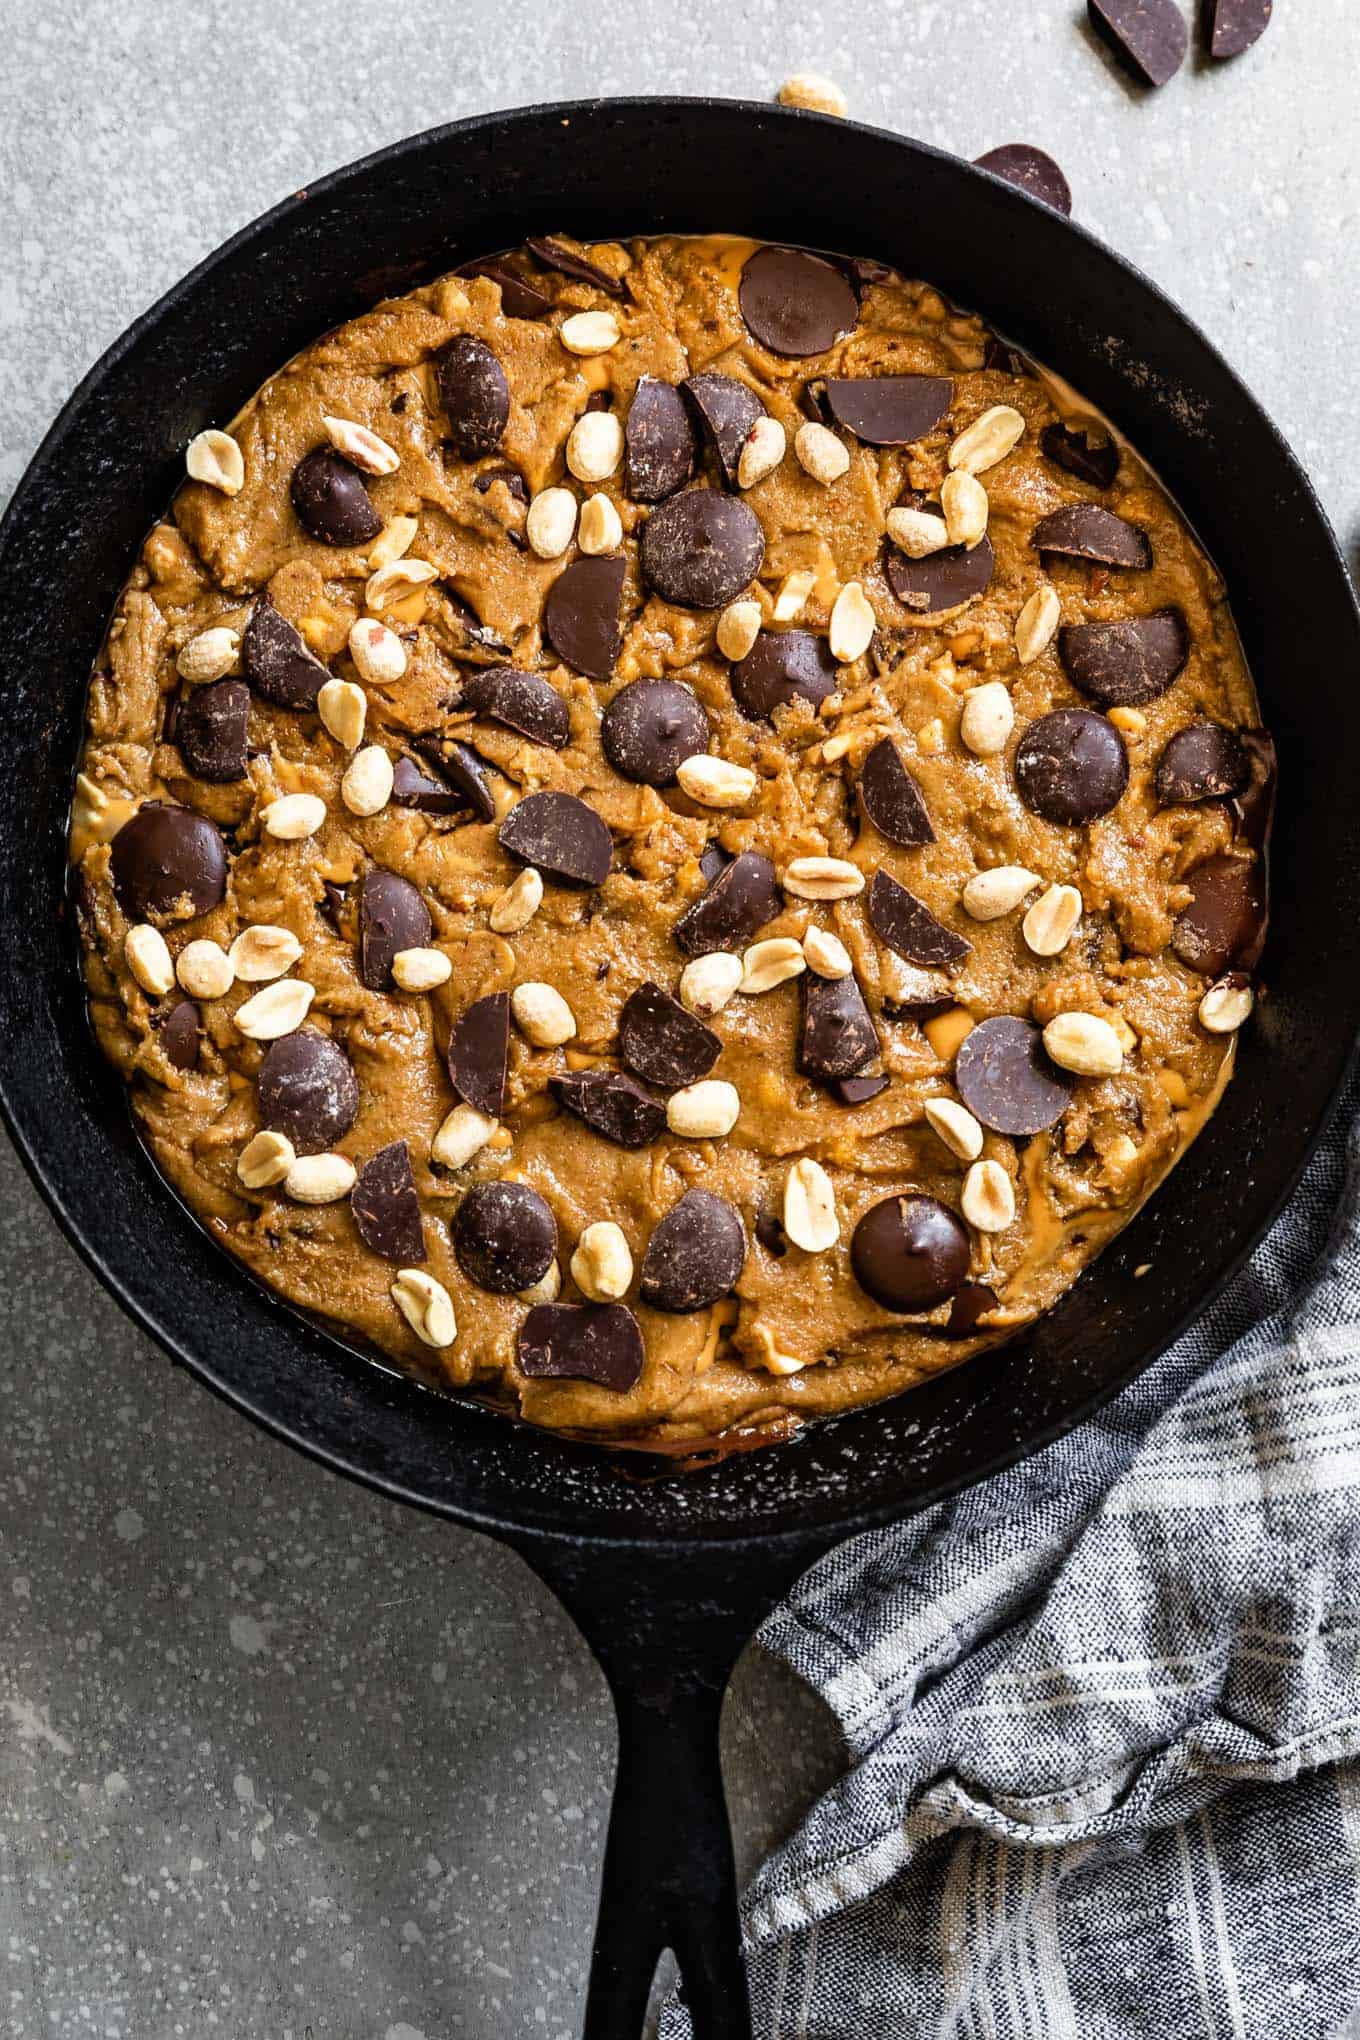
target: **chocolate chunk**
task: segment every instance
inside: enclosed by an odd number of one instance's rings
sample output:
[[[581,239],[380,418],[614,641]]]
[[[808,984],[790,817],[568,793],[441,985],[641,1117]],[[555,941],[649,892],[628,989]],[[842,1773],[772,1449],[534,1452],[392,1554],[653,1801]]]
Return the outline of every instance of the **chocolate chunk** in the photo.
[[[1234,797],[1246,788],[1252,776],[1250,756],[1236,731],[1208,721],[1190,725],[1174,734],[1162,752],[1156,771],[1155,788],[1158,801],[1163,805],[1196,803],[1207,799]]]
[[[242,779],[246,772],[250,694],[245,682],[228,679],[191,689],[179,702],[173,737],[190,772],[207,783],[222,784]]]
[[[642,530],[639,552],[643,578],[663,599],[684,607],[719,609],[735,598],[758,574],[765,554],[762,527],[748,504],[705,487],[695,487],[671,498],[652,513]]]
[[[904,764],[891,738],[882,738],[866,756],[858,781],[859,797],[869,821],[887,840],[904,847],[920,847],[936,840],[924,797],[917,783]]]
[[[710,436],[724,481],[729,490],[737,489],[739,460],[743,445],[755,424],[767,415],[760,398],[744,383],[733,377],[717,373],[706,373],[686,379],[680,387],[694,405]]]
[[[820,354],[854,329],[859,315],[858,293],[841,269],[815,255],[796,248],[767,246],[754,253],[744,265],[738,292],[741,315],[754,338],[772,352],[786,358]]]
[[[521,1371],[530,1379],[555,1378],[581,1379],[622,1393],[634,1388],[642,1372],[645,1355],[641,1331],[633,1313],[622,1303],[576,1305],[556,1303],[533,1306],[520,1327],[517,1356]]]
[[[500,287],[502,312],[506,316],[529,319],[541,317],[552,309],[551,300],[503,259],[491,257],[478,259],[464,264],[454,273],[461,277],[485,276]]]
[[[749,652],[731,669],[732,692],[744,714],[753,719],[769,718],[777,707],[799,698],[815,706],[837,688],[839,668],[826,640],[807,630],[761,630]]]
[[[189,808],[148,800],[125,822],[111,841],[111,875],[118,903],[129,919],[137,923],[149,919],[182,920],[209,912],[225,896],[228,868],[227,848],[215,824]]]
[[[337,934],[343,936],[342,921],[349,888],[323,879],[323,899],[318,904],[320,910]]]
[[[740,1214],[728,1201],[699,1187],[685,1193],[656,1226],[648,1243],[641,1270],[640,1295],[644,1304],[671,1313],[688,1313],[711,1306],[731,1291],[742,1273],[748,1247]]]
[[[1138,79],[1155,88],[1165,84],[1181,66],[1189,44],[1186,24],[1174,0],[1086,0],[1090,26],[1111,51]]]
[[[296,628],[278,612],[266,597],[258,602],[243,634],[241,650],[248,681],[263,698],[277,706],[297,710],[312,710],[322,686],[333,677],[326,666],[314,657]]]
[[[308,1155],[328,1151],[351,1128],[357,1114],[360,1095],[356,1074],[346,1052],[328,1036],[311,1027],[304,1027],[271,1043],[256,1078],[261,1125],[286,1135],[298,1153]]]
[[[432,933],[432,920],[418,888],[400,875],[380,867],[370,867],[361,880],[359,894],[359,972],[362,983],[370,990],[382,991],[390,988],[393,957],[403,949],[428,946]]]
[[[975,1330],[982,1315],[996,1308],[998,1299],[994,1291],[985,1284],[969,1282],[963,1285],[955,1294],[945,1331],[951,1337],[965,1337]]]
[[[561,1103],[595,1131],[621,1148],[634,1149],[645,1147],[660,1136],[666,1125],[665,1107],[629,1075],[606,1070],[593,1070],[550,1078],[550,1087]]]
[[[410,758],[401,757],[394,764],[392,800],[394,804],[429,814],[446,815],[463,811],[467,804],[463,796],[444,781],[432,779],[421,771]]]
[[[857,1075],[833,1081],[829,1087],[833,1094],[845,1105],[852,1107],[868,1102],[888,1088],[890,1080],[886,1073],[873,1075]]]
[[[622,688],[605,708],[600,731],[604,754],[615,770],[631,781],[660,788],[673,784],[681,761],[708,749],[710,730],[705,712],[691,691],[680,683],[668,680],[637,681]]]
[[[493,820],[496,813],[496,800],[486,767],[478,754],[463,742],[434,733],[416,738],[414,747],[442,776],[463,805],[470,806],[479,819],[485,822]]]
[[[463,628],[469,644],[508,658],[510,649],[479,617],[466,598],[450,585],[441,583],[440,592],[449,609],[452,619]]]
[[[1022,799],[1031,810],[1050,822],[1066,825],[1085,824],[1110,811],[1121,798],[1129,780],[1128,754],[1119,731],[1104,717],[1083,709],[1053,711],[1030,724],[1021,738],[1014,759],[1015,780]]]
[[[504,1109],[509,1047],[509,995],[497,993],[478,999],[464,1011],[451,1030],[445,1059],[453,1087],[464,1100],[488,1116],[499,1117]]]
[[[503,724],[534,742],[556,749],[564,748],[570,734],[567,706],[561,695],[541,675],[498,665],[470,674],[464,681],[459,706],[483,718]]]
[[[1242,835],[1257,851],[1264,851],[1272,828],[1277,778],[1277,754],[1273,738],[1265,729],[1241,731],[1241,742],[1249,760],[1250,781],[1233,803]]]
[[[831,378],[825,384],[825,401],[833,419],[863,442],[877,446],[908,446],[922,439],[947,416],[954,395],[951,378],[922,375],[893,375],[877,377]]]
[[[889,543],[884,552],[884,569],[890,588],[899,601],[917,617],[937,614],[966,604],[988,588],[994,568],[994,553],[990,538],[985,535],[976,545],[948,547],[915,561]]]
[[[474,481],[474,487],[479,494],[486,494],[496,482],[503,483],[514,500],[526,506],[530,499],[527,485],[522,474],[507,462],[487,469],[478,474]]]
[[[298,463],[292,478],[290,494],[297,517],[310,537],[336,546],[351,547],[369,543],[381,530],[381,520],[371,501],[362,472],[330,446],[315,448]]]
[[[1266,922],[1266,896],[1262,861],[1219,852],[1203,861],[1186,875],[1193,899],[1175,921],[1171,948],[1190,969],[1215,979],[1233,966],[1249,971],[1255,968],[1263,948]]]
[[[1073,685],[1104,707],[1141,705],[1159,697],[1170,687],[1185,665],[1190,647],[1186,622],[1179,609],[1169,608],[1141,617],[1066,626],[1059,631],[1059,657]]]
[[[181,999],[157,1022],[160,1042],[167,1059],[176,1070],[187,1071],[197,1067],[201,1038],[200,1011],[193,1000]]]
[[[880,939],[895,953],[911,963],[931,968],[949,969],[958,965],[971,951],[972,944],[942,924],[926,906],[886,872],[879,869],[870,884],[867,903],[869,919]]]
[[[796,1067],[804,1074],[826,1082],[856,1075],[879,1054],[880,1043],[854,973],[833,981],[808,973],[802,977],[802,1020]]]
[[[371,1251],[401,1266],[423,1263],[426,1255],[420,1204],[413,1177],[408,1146],[404,1138],[387,1145],[362,1166],[351,1194],[351,1211],[361,1239]]]
[[[985,344],[983,365],[985,369],[1001,372],[1014,377],[1032,376],[1032,367],[1024,355],[995,333],[989,333]]]
[[[437,390],[449,421],[449,435],[456,452],[463,460],[474,461],[493,453],[500,444],[509,415],[509,389],[504,370],[491,348],[482,339],[462,334],[449,343],[437,361]]]
[[[763,1249],[774,1258],[782,1259],[789,1251],[789,1242],[781,1220],[777,1214],[771,1211],[762,1211],[756,1215],[754,1229],[757,1240]]]
[[[961,1287],[968,1270],[970,1250],[967,1229],[950,1209],[930,1196],[911,1194],[888,1197],[870,1208],[858,1222],[851,1241],[851,1265],[858,1284],[886,1310],[914,1314],[928,1312],[947,1300]]]
[[[1223,60],[1239,55],[1254,45],[1269,25],[1272,12],[1272,0],[1206,0],[1205,12],[1211,58]]]
[[[558,1233],[553,1213],[541,1195],[525,1183],[505,1181],[476,1184],[465,1193],[452,1227],[454,1251],[462,1272],[481,1289],[497,1295],[516,1294],[542,1280],[557,1252]]]
[[[1063,215],[1070,218],[1072,207],[1071,190],[1066,176],[1056,161],[1044,151],[1029,143],[1014,143],[999,146],[974,159],[976,165],[1009,182]]]
[[[678,387],[645,375],[638,382],[625,425],[625,488],[633,501],[649,504],[662,501],[684,485],[694,473],[697,455],[692,418]]]
[[[605,822],[585,801],[560,791],[534,793],[517,803],[501,825],[498,838],[503,848],[521,862],[535,866],[544,876],[565,887],[588,890],[600,886],[608,875],[612,858],[612,838]]]
[[[621,630],[619,611],[627,564],[621,555],[577,558],[566,567],[552,585],[544,610],[544,633],[561,658],[575,670],[599,681],[611,678],[620,645]]]
[[[1040,437],[1041,448],[1045,456],[1056,465],[1089,485],[1104,489],[1112,485],[1118,474],[1121,456],[1118,444],[1111,438],[1093,439],[1089,428],[1069,427],[1058,422],[1044,428]]]
[[[1043,517],[1032,530],[1031,543],[1038,550],[1096,562],[1118,568],[1145,569],[1152,565],[1152,549],[1146,533],[1099,505],[1084,502],[1065,505]]]
[[[1040,1028],[1016,1016],[1000,1016],[982,1021],[966,1036],[955,1057],[954,1080],[963,1102],[983,1125],[1005,1135],[1030,1135],[1051,1127],[1068,1107],[1070,1079],[1047,1057]]]
[[[526,237],[526,245],[543,265],[573,279],[591,284],[615,299],[623,299],[626,295],[623,283],[595,264],[551,237]]]
[[[679,948],[691,957],[744,946],[765,925],[782,911],[783,904],[773,863],[758,852],[744,852],[735,857],[675,925],[673,933]]]
[[[724,850],[715,839],[710,839],[699,857],[699,868],[705,880],[711,883],[718,878],[733,860],[732,854]]]
[[[722,1050],[721,1038],[654,982],[647,981],[629,996],[621,1012],[619,1024],[619,1051],[621,1060],[637,1075],[663,1089],[672,1090],[695,1083],[708,1074]]]

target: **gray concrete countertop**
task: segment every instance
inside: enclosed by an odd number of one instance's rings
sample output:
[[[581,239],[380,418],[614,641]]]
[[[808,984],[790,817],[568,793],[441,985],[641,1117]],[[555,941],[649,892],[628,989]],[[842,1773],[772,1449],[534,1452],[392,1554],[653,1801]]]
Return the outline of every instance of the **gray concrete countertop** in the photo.
[[[0,1461],[0,2029],[15,2040],[161,2040],[220,2031],[236,2040],[568,2040],[577,2030],[614,1736],[603,1684],[567,1621],[521,1564],[502,1550],[347,1487],[256,1433],[182,1377],[122,1319],[64,1244],[7,1151],[0,1160],[0,1279],[7,1375]],[[1352,141],[1360,14],[1347,0],[1285,0],[1256,52],[1214,72],[1193,63],[1158,96],[1129,89],[1089,37],[1073,0],[916,0],[852,13],[806,0],[645,10],[628,0],[548,13],[524,0],[409,0],[399,11],[320,0],[126,0],[122,3],[0,10],[9,60],[0,81],[0,493],[8,493],[76,378],[125,324],[225,235],[316,174],[410,132],[465,113],[556,97],[662,90],[766,98],[789,71],[815,67],[843,85],[855,115],[972,156],[1007,139],[1038,140],[1067,167],[1078,217],[1148,270],[1203,324],[1265,402],[1309,467],[1353,558],[1360,517],[1360,432],[1354,366],[1360,164]],[[726,1753],[740,1849],[750,1862],[836,1769],[836,1733],[816,1701],[767,1660],[749,1653],[729,1702]],[[1327,647],[1299,645],[1299,685]]]

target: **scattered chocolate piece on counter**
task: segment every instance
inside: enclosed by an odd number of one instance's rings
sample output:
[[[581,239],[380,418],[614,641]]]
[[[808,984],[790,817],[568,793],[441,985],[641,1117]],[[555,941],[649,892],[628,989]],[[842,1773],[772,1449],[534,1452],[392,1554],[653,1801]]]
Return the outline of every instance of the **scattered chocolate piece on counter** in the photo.
[[[855,1076],[880,1053],[880,1042],[854,973],[839,979],[826,979],[808,971],[801,976],[802,1017],[796,1064],[801,1073],[824,1082]]]
[[[435,734],[415,738],[415,749],[435,768],[464,806],[470,807],[480,821],[489,822],[495,818],[497,806],[487,768],[475,751],[461,741]]]
[[[753,337],[773,353],[788,358],[821,354],[853,330],[859,318],[859,294],[841,269],[820,257],[795,247],[765,246],[756,251],[744,264],[738,293],[741,316]]]
[[[516,1294],[535,1285],[545,1275],[557,1252],[558,1234],[553,1212],[540,1194],[524,1183],[505,1181],[474,1184],[464,1195],[451,1228],[455,1255],[464,1274],[481,1289],[496,1295]]]
[[[186,1072],[197,1067],[202,1033],[199,1009],[191,999],[181,999],[157,1022],[160,1042],[167,1059],[174,1068]]]
[[[1113,809],[1127,788],[1129,772],[1128,754],[1119,731],[1105,717],[1086,710],[1066,709],[1053,711],[1030,724],[1021,737],[1014,759],[1015,780],[1022,799],[1032,812],[1053,823],[1069,826],[1086,824]]]
[[[929,968],[951,969],[970,954],[973,945],[940,922],[927,906],[883,870],[878,870],[870,884],[867,903],[869,919],[876,933],[889,949],[911,963]]]
[[[884,549],[884,571],[893,595],[919,620],[960,607],[988,589],[996,563],[991,539],[984,535],[976,545],[950,547],[914,560],[889,542]]]
[[[871,1207],[858,1221],[851,1240],[851,1264],[856,1280],[869,1296],[887,1310],[917,1315],[938,1307],[958,1291],[967,1275],[970,1251],[967,1229],[951,1210],[934,1198],[916,1193],[888,1197]]]
[[[1210,54],[1214,60],[1225,60],[1244,53],[1260,39],[1270,22],[1272,13],[1272,0],[1206,0],[1205,12]]]
[[[648,980],[630,995],[622,1009],[619,1022],[619,1051],[621,1060],[638,1076],[667,1091],[693,1084],[708,1074],[722,1051],[722,1038],[655,983]]]
[[[719,609],[739,595],[758,574],[764,557],[764,537],[760,522],[746,502],[700,485],[673,496],[653,512],[642,528],[639,550],[640,565],[645,582],[667,601],[686,608]]]
[[[783,900],[773,863],[758,852],[744,852],[732,859],[710,884],[708,890],[682,914],[673,931],[678,946],[691,957],[744,946],[765,925],[782,911]]]
[[[834,421],[864,443],[884,447],[909,446],[922,439],[946,418],[953,400],[953,383],[951,378],[925,375],[891,375],[828,379],[824,385],[826,405]]]
[[[1169,608],[1145,616],[1067,626],[1058,631],[1059,657],[1074,687],[1104,707],[1144,705],[1167,691],[1182,670],[1189,655],[1189,632],[1180,610]]]
[[[1134,76],[1152,88],[1166,84],[1183,63],[1188,47],[1188,34],[1184,18],[1174,0],[1087,0],[1088,21],[1096,34]]]
[[[859,1075],[833,1080],[829,1087],[832,1092],[843,1104],[852,1107],[871,1101],[889,1087],[890,1079],[885,1073],[871,1075]]]
[[[753,719],[770,718],[775,708],[798,698],[816,706],[838,686],[839,667],[825,638],[801,629],[760,630],[750,651],[731,670],[732,693],[743,713]]]
[[[361,1239],[373,1252],[401,1266],[419,1264],[427,1258],[419,1198],[415,1187],[408,1146],[402,1138],[383,1148],[361,1167],[350,1198],[352,1214]]]
[[[303,1027],[270,1043],[257,1077],[258,1105],[262,1126],[286,1135],[298,1154],[308,1155],[331,1150],[355,1122],[360,1098],[358,1080],[347,1054],[333,1039],[312,1027]]]
[[[570,733],[569,713],[563,696],[541,675],[505,666],[493,666],[470,673],[464,679],[458,706],[516,731],[530,740],[557,750],[565,747]]]
[[[553,882],[572,889],[593,889],[602,885],[610,872],[613,844],[607,824],[583,799],[556,790],[530,794],[511,809],[499,829],[499,840],[504,850],[521,862],[533,866]]]
[[[616,1145],[628,1149],[640,1149],[659,1137],[666,1127],[665,1107],[632,1078],[620,1071],[593,1070],[550,1078],[550,1088],[561,1103],[595,1131]]]
[[[359,886],[359,975],[366,988],[376,991],[390,990],[392,983],[391,969],[394,956],[404,949],[428,946],[432,933],[432,921],[423,897],[412,883],[398,874],[374,865],[365,872]]]
[[[508,993],[489,994],[471,1003],[451,1029],[446,1058],[450,1080],[460,1097],[486,1115],[497,1118],[504,1112],[508,1062],[510,1005]]]
[[[697,447],[691,413],[677,386],[644,375],[637,384],[626,420],[624,481],[627,493],[635,502],[651,504],[665,500],[692,478],[697,462]]]
[[[645,1356],[641,1331],[632,1312],[621,1303],[579,1305],[555,1303],[531,1307],[519,1331],[517,1358],[521,1370],[529,1379],[556,1378],[581,1379],[622,1393],[634,1387],[641,1375]]]
[[[1091,428],[1073,427],[1060,423],[1045,426],[1040,435],[1040,445],[1045,456],[1057,466],[1092,487],[1108,489],[1117,477],[1120,465],[1120,451],[1117,442],[1110,436],[1093,438]]]
[[[228,864],[226,844],[214,823],[192,809],[157,801],[145,801],[111,840],[110,865],[112,881],[119,905],[131,921],[189,919],[208,912],[220,902],[226,891]]]
[[[1053,158],[1036,146],[1025,142],[997,146],[974,159],[975,165],[1007,181],[1066,217],[1070,217],[1072,209],[1071,190],[1065,174]]]
[[[293,474],[290,493],[295,512],[308,535],[324,543],[349,548],[369,543],[381,530],[381,520],[372,503],[361,470],[332,448],[322,445],[301,459]]]
[[[1010,1136],[1029,1136],[1053,1126],[1070,1104],[1070,1079],[1047,1057],[1040,1028],[1016,1016],[1002,1015],[982,1021],[967,1034],[955,1056],[954,1081],[964,1104],[985,1127]]]
[[[1185,877],[1194,897],[1175,921],[1172,946],[1177,956],[1193,971],[1215,979],[1232,967],[1251,972],[1259,961],[1266,930],[1266,893],[1261,860],[1217,852],[1193,868]]]
[[[1210,799],[1235,797],[1247,787],[1252,775],[1250,756],[1238,732],[1213,722],[1197,722],[1173,734],[1159,758],[1155,779],[1155,794],[1162,805],[1194,803]]]
[[[450,438],[460,459],[471,461],[488,456],[498,450],[509,416],[509,387],[501,364],[485,340],[462,334],[449,343],[437,362],[438,395],[448,417]]]
[[[394,763],[392,800],[395,805],[434,815],[447,815],[464,811],[467,806],[466,798],[445,781],[432,779],[420,770],[411,759],[402,756]]]
[[[544,631],[553,648],[570,667],[592,679],[607,680],[612,677],[621,642],[620,603],[627,565],[621,554],[574,559],[554,581],[544,609]]]
[[[679,765],[688,757],[708,750],[710,731],[707,716],[694,694],[678,682],[664,679],[636,681],[622,687],[605,708],[600,730],[602,749],[613,768],[629,781],[660,788],[674,784]]]
[[[883,738],[868,752],[860,771],[857,788],[866,817],[886,840],[902,847],[921,847],[937,840],[921,789],[904,764],[896,745],[890,738]]]
[[[210,784],[232,783],[246,776],[250,691],[243,681],[225,679],[189,690],[178,702],[173,739],[192,775]]]
[[[582,281],[600,289],[617,301],[626,298],[626,289],[623,282],[579,253],[570,249],[554,238],[546,236],[536,237],[526,237],[525,246],[543,265],[577,281]]]
[[[1076,503],[1063,506],[1042,518],[1032,530],[1031,542],[1037,550],[1095,562],[1122,569],[1146,569],[1152,566],[1152,549],[1146,533],[1098,504]]]
[[[283,617],[265,596],[256,605],[242,637],[241,652],[246,674],[255,691],[274,705],[296,710],[313,710],[321,688],[333,677],[327,667],[314,657],[297,629]]]
[[[656,1225],[646,1248],[640,1276],[640,1300],[656,1309],[681,1315],[709,1307],[731,1292],[742,1272],[748,1250],[745,1229],[739,1213],[728,1201],[699,1187],[686,1192]]]
[[[483,276],[500,286],[502,313],[512,318],[533,319],[542,317],[552,309],[551,300],[503,259],[490,256],[465,263],[454,273],[461,277]]]
[[[725,485],[730,491],[738,487],[738,467],[742,449],[753,427],[767,415],[764,405],[749,386],[732,376],[710,372],[687,378],[680,386],[682,392],[690,399],[710,438]]]

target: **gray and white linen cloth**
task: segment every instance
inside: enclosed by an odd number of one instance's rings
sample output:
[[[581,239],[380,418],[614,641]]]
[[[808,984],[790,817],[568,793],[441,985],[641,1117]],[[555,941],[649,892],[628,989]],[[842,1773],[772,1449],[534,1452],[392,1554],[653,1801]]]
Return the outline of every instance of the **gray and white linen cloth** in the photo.
[[[1360,2003],[1360,1140],[1356,1085],[1285,1214],[1216,1308],[1097,1418],[1003,1475],[902,1525],[857,1539],[823,1560],[766,1623],[761,1640],[822,1693],[843,1724],[850,1768],[757,1875],[744,1903],[758,2040],[1266,2040],[1318,2040],[1341,2032]],[[662,2020],[662,2040],[681,2040],[689,2021],[673,2002]]]

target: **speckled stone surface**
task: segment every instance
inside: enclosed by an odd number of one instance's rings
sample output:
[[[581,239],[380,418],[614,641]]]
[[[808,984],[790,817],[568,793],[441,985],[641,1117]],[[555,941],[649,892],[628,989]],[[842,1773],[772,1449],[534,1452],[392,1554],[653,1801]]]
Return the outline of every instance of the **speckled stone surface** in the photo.
[[[0,1163],[0,1314],[7,1376],[0,1467],[0,2031],[16,2040],[160,2040],[219,2031],[235,2040],[566,2040],[577,2032],[614,1737],[603,1684],[574,1631],[520,1562],[491,1544],[373,1500],[265,1440],[172,1369],[118,1314],[63,1243],[7,1152]],[[1360,13],[1346,0],[1285,5],[1257,51],[1216,71],[1194,63],[1154,97],[1126,85],[1065,0],[931,0],[854,12],[790,0],[731,9],[702,0],[643,15],[631,0],[548,14],[524,0],[410,0],[397,12],[312,1],[50,3],[3,13],[8,62],[0,76],[0,492],[8,493],[73,382],[125,324],[222,237],[312,176],[410,132],[465,113],[549,98],[628,91],[689,91],[766,98],[790,70],[819,68],[843,85],[855,115],[972,155],[1014,138],[1047,145],[1069,172],[1077,216],[1145,267],[1199,319],[1263,399],[1305,460],[1354,559],[1360,511],[1360,438],[1353,370],[1360,179],[1351,100],[1360,62]],[[726,1757],[741,1856],[752,1861],[836,1768],[836,1738],[818,1702],[751,1652],[728,1705]],[[1325,647],[1300,646],[1300,684]]]

